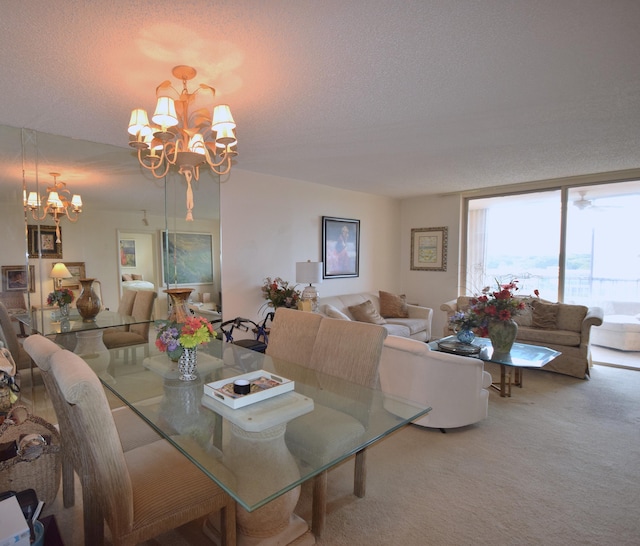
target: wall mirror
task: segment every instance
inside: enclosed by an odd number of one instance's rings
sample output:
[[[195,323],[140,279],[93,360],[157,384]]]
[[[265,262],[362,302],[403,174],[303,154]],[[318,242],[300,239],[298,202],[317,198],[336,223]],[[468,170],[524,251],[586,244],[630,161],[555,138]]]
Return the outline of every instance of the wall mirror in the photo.
[[[194,186],[194,222],[186,222],[186,184],[182,175],[172,172],[162,179],[156,179],[141,168],[133,150],[24,129],[0,126],[0,194],[5,238],[1,265],[25,264],[34,266],[36,291],[24,294],[30,306],[44,305],[48,294],[52,288],[51,269],[56,262],[85,262],[87,276],[98,279],[105,307],[116,309],[123,289],[122,276],[136,274],[152,285],[158,293],[158,303],[154,315],[160,319],[166,313],[167,299],[162,289],[176,286],[174,278],[162,275],[168,265],[166,254],[162,250],[162,233],[196,233],[209,235],[211,242],[212,276],[185,285],[193,288],[195,300],[209,299],[213,303],[220,303],[221,276],[219,179],[205,168]],[[28,225],[54,226],[52,218],[36,219],[23,207],[23,196],[35,191],[39,195],[46,195],[46,188],[54,182],[51,172],[59,173],[57,180],[65,183],[68,191],[82,195],[82,212],[76,222],[61,218],[61,258],[28,258]]]

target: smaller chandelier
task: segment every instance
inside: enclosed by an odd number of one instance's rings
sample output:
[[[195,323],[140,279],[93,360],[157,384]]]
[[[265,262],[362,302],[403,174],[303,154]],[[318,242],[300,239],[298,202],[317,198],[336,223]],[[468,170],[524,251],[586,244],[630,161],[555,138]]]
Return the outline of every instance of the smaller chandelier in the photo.
[[[40,196],[35,192],[29,192],[28,198],[25,191],[23,198],[25,211],[29,210],[36,221],[43,221],[49,214],[54,221],[56,226],[56,243],[60,243],[60,219],[65,217],[72,222],[76,223],[82,210],[82,200],[79,194],[72,194],[66,187],[66,183],[57,180],[61,173],[51,172],[50,174],[54,180],[52,185],[46,188],[47,196]],[[42,209],[41,213],[38,212]]]
[[[157,103],[155,111],[151,119],[155,125],[150,124],[146,110],[139,108],[132,110],[128,131],[132,137],[128,144],[137,150],[140,164],[151,172],[155,178],[163,178],[172,166],[178,167],[179,173],[184,175],[187,183],[187,221],[192,221],[193,193],[191,185],[192,179],[199,180],[199,168],[206,164],[218,175],[224,175],[231,170],[232,158],[238,154],[233,148],[238,144],[234,132],[236,125],[227,104],[216,105],[213,109],[193,108],[197,92],[210,93],[215,98],[215,88],[201,83],[198,89],[190,94],[186,83],[197,75],[196,69],[189,66],[180,65],[173,68],[172,75],[183,82],[183,88],[180,92],[173,88],[170,81],[165,81],[156,88]]]

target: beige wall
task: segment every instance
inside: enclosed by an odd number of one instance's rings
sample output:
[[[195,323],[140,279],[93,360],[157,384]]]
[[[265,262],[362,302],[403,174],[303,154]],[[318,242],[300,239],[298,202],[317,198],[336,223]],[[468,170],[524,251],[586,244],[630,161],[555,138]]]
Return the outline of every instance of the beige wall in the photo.
[[[434,310],[432,329],[432,336],[441,336],[445,322],[445,313],[440,310],[440,305],[458,295],[458,286],[460,223],[461,200],[459,196],[428,196],[403,200],[401,204],[401,224],[400,245],[402,250],[401,261],[401,280],[402,290],[411,299]],[[411,228],[448,227],[447,271],[418,271],[410,270]]]
[[[321,261],[321,216],[343,217],[360,220],[360,276],[356,278],[327,279],[317,286],[320,297],[362,291],[384,289],[397,292],[401,289],[399,236],[400,204],[398,200],[238,170],[234,170],[229,181],[223,183],[221,187],[223,275],[223,312],[226,319],[241,316],[252,318],[264,316],[258,312],[265,302],[262,298],[260,288],[265,277],[280,277],[295,283],[295,262],[308,260]]]

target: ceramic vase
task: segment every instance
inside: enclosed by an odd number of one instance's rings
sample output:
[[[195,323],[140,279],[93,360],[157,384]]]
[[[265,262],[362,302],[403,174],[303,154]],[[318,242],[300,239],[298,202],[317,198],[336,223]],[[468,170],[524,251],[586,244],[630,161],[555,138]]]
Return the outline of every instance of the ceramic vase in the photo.
[[[79,280],[82,286],[82,291],[76,303],[76,306],[80,315],[83,319],[83,322],[94,322],[97,315],[101,308],[101,302],[97,295],[93,289],[93,283],[96,279],[90,278],[80,279]]]
[[[198,377],[196,373],[197,369],[197,347],[192,348],[184,348],[181,356],[178,362],[179,379],[183,381],[195,381]]]
[[[189,297],[194,288],[174,288],[164,290],[164,292],[168,294],[171,300],[168,318],[169,321],[180,323],[184,323],[187,317],[191,316],[191,313],[187,306]]]
[[[488,323],[488,336],[490,339],[495,353],[508,354],[511,350],[516,338],[518,329],[518,325],[512,320],[502,321],[504,320],[494,320]]]
[[[59,307],[60,318],[63,319],[67,318],[68,320],[69,314],[69,304],[60,304]]]
[[[468,329],[460,329],[456,334],[458,341],[464,344],[471,344],[475,338],[475,334],[472,330]]]

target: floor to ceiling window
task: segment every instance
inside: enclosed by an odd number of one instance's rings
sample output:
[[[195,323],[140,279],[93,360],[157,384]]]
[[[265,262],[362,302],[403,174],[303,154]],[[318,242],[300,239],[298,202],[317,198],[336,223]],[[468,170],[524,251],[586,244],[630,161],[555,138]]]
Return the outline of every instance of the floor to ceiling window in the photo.
[[[530,192],[510,195],[468,198],[466,270],[463,281],[467,294],[477,294],[486,286],[518,278],[521,294],[531,294],[536,288],[543,299],[604,306],[607,301],[640,301],[640,237],[636,236],[640,213],[640,182],[633,181]],[[563,230],[563,199],[567,228]]]

